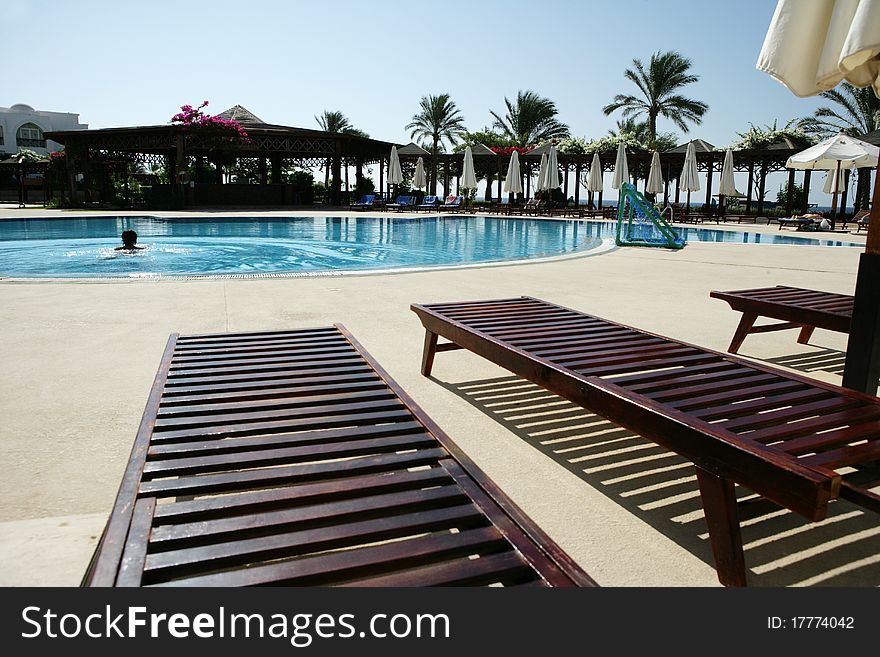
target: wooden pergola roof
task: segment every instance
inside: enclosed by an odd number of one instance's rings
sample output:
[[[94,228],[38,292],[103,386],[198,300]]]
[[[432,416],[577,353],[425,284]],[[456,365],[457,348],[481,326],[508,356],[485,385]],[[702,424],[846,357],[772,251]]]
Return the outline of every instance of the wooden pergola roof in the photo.
[[[215,136],[195,128],[173,124],[47,132],[46,137],[64,145],[71,154],[78,154],[99,151],[112,156],[126,156],[130,159],[146,161],[153,156],[166,156],[177,153],[180,147],[186,156],[202,156],[220,153],[227,157],[255,158],[260,157],[293,160],[300,166],[322,166],[328,158],[339,157],[347,165],[375,163],[387,158],[393,143],[342,133],[335,133],[290,126],[266,123],[242,106],[237,105],[219,115],[224,118],[237,120],[245,128],[251,143],[236,143],[220,142]]]
[[[785,140],[763,149],[742,149],[733,151],[734,170],[740,172],[763,168],[768,172],[784,171],[787,158],[804,148]],[[702,140],[695,139],[697,164],[700,171],[720,171],[725,152]],[[497,154],[482,144],[471,146],[476,167],[481,170],[506,170],[511,155]],[[665,177],[676,178],[682,169],[687,146],[687,142],[659,154]],[[592,163],[593,154],[568,153],[558,152],[558,162],[561,169],[574,172],[578,169],[587,171]],[[653,152],[628,146],[626,152],[631,173],[647,175]],[[537,165],[540,161],[541,155],[549,150],[548,146],[542,145],[520,156],[521,164],[526,167]],[[603,171],[613,171],[616,158],[616,147],[598,154]],[[461,165],[463,153],[441,153],[436,156],[441,167],[448,163],[454,168]],[[418,156],[399,148],[401,159],[414,159]],[[428,155],[424,157],[427,167],[432,156]]]

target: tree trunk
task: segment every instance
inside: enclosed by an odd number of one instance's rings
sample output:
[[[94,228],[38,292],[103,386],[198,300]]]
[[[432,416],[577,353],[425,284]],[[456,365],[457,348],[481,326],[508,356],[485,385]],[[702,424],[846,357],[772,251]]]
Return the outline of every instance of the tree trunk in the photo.
[[[856,211],[867,208],[868,204],[870,189],[870,176],[873,169],[869,167],[857,169],[858,174],[854,204]]]
[[[433,158],[431,186],[431,195],[436,194],[436,190],[438,170],[438,163],[437,158],[439,143],[439,135],[434,134],[432,154]]]

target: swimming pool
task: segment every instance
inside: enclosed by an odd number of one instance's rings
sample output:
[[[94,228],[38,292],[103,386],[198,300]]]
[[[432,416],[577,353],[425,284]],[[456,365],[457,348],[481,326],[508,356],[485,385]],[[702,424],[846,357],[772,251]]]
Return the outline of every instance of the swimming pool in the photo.
[[[603,240],[614,239],[613,222],[569,220],[559,221],[523,218],[457,216],[410,218],[380,217],[235,217],[161,218],[149,216],[53,218],[0,221],[0,277],[88,278],[221,275],[265,275],[275,273],[311,273],[444,266],[531,259],[582,252],[600,246]],[[687,241],[861,246],[857,244],[796,236],[688,228],[682,230]],[[122,230],[134,229],[144,250],[132,254],[115,251]]]

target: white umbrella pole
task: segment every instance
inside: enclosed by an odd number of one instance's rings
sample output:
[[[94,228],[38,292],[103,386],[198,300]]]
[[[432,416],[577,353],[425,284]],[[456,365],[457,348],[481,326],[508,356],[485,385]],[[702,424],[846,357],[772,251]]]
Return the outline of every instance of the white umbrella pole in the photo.
[[[832,231],[834,228],[836,213],[839,182],[840,166],[840,160],[838,160],[834,176],[834,183],[832,187],[832,200],[831,223]]]

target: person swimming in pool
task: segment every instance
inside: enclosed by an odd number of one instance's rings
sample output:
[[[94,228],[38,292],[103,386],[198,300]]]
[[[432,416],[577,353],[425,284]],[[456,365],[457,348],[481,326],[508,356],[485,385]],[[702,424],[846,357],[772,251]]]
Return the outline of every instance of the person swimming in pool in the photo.
[[[127,230],[122,232],[121,237],[123,245],[115,248],[114,250],[118,251],[122,250],[127,251],[143,250],[145,247],[136,246],[138,236],[134,230]]]

